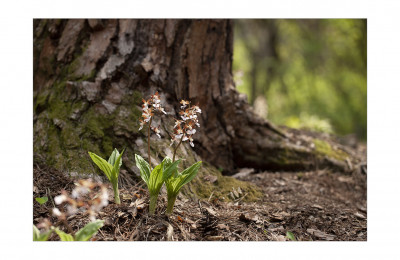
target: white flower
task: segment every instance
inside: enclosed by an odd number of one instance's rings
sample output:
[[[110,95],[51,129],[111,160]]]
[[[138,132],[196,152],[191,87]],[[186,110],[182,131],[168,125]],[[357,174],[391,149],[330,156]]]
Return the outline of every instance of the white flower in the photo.
[[[59,205],[67,200],[67,196],[63,194],[59,195],[55,197],[54,196],[54,200],[55,204]]]
[[[187,139],[189,139],[189,142],[192,147],[194,147],[193,138],[191,136]]]
[[[186,131],[188,133],[186,134],[192,135],[196,133],[196,129],[190,129]]]
[[[88,193],[89,191],[89,189],[88,188],[81,186],[76,187],[74,190],[73,189],[71,196],[72,194],[72,198],[78,198]]]
[[[151,128],[156,134],[159,138],[161,138],[160,133],[159,127],[152,127],[151,125]]]
[[[52,212],[54,216],[55,216],[59,217],[63,215],[62,214],[58,208],[53,208]]]
[[[192,108],[195,113],[201,113],[201,109],[197,106],[193,106]]]
[[[180,104],[181,104],[183,105],[179,108],[183,109],[188,105],[191,103],[189,101],[181,100]]]

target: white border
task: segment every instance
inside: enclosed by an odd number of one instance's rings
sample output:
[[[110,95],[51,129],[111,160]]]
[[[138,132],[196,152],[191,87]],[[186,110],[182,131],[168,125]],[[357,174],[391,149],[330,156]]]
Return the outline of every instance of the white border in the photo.
[[[348,0],[314,1],[295,0],[271,1],[218,1],[214,0],[192,1],[132,1],[103,0],[91,1],[57,1],[53,0],[31,1],[1,2],[0,39],[1,89],[0,100],[1,116],[0,155],[2,166],[0,196],[1,200],[0,253],[2,259],[33,259],[46,258],[69,259],[94,257],[104,259],[111,259],[116,257],[174,259],[188,258],[193,259],[264,259],[268,258],[321,259],[360,259],[370,257],[384,259],[394,259],[398,256],[396,250],[399,243],[400,220],[399,205],[399,145],[400,135],[398,131],[399,125],[400,97],[399,93],[400,51],[398,12],[400,8],[399,1],[352,1]],[[157,243],[133,242],[81,243],[32,243],[32,236],[32,123],[32,18],[55,18],[61,18],[158,18],[322,18],[368,18],[368,183],[368,242],[305,242],[291,243],[273,242]]]

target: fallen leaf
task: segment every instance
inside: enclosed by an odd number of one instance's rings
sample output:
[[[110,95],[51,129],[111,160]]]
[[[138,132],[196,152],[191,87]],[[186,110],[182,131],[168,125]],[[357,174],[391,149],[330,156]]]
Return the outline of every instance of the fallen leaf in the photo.
[[[321,210],[325,209],[323,207],[317,204],[312,205],[313,208],[316,208]]]
[[[173,239],[172,240],[173,233],[173,229],[172,225],[168,224],[167,231],[167,241],[172,241]]]
[[[217,215],[217,212],[212,209],[213,208],[206,207],[205,208],[210,215],[215,216]]]
[[[285,181],[281,180],[274,180],[275,183],[281,186],[283,186],[287,183]]]
[[[233,191],[232,191],[234,196],[237,198],[239,198],[240,197],[237,191],[233,189]]]
[[[254,169],[252,168],[241,168],[239,172],[233,175],[232,176],[232,177],[237,178],[242,178],[247,176],[254,172]]]
[[[365,218],[367,217],[362,214],[358,212],[357,211],[354,215],[359,219],[367,219]]]
[[[229,227],[227,225],[223,224],[219,224],[218,223],[217,228],[222,229],[229,230]]]
[[[204,180],[209,182],[212,183],[216,182],[218,179],[216,176],[212,175],[208,175],[204,177]]]
[[[278,213],[273,213],[270,219],[272,221],[279,221],[277,222],[284,220],[285,217],[289,217],[290,215],[289,213],[285,212],[276,212]]]
[[[322,239],[329,241],[333,241],[335,237],[335,235],[327,234],[319,230],[313,229],[307,229],[307,232],[316,237]]]
[[[240,220],[245,221],[252,221],[256,222],[260,219],[259,218],[256,214],[252,213],[244,213],[244,214],[242,213],[239,217]]]
[[[134,197],[132,195],[128,194],[122,194],[122,196],[121,196],[123,200],[130,200]]]
[[[225,237],[221,236],[208,236],[207,235],[206,240],[211,241],[219,241],[223,239]]]
[[[136,200],[132,203],[129,205],[135,207],[140,210],[141,209],[143,209],[144,208],[146,204],[145,205],[145,200],[143,199],[138,199]]]

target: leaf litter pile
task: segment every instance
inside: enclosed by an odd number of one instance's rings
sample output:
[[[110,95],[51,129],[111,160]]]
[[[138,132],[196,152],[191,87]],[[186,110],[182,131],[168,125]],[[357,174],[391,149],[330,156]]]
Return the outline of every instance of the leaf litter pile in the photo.
[[[149,217],[148,210],[149,195],[142,181],[125,178],[120,190],[121,205],[114,204],[111,184],[105,182],[109,190],[109,203],[96,217],[105,221],[104,225],[92,239],[96,241],[292,241],[367,241],[367,215],[366,166],[350,175],[346,175],[325,170],[320,170],[305,172],[268,172],[252,173],[252,169],[243,169],[233,177],[251,182],[263,189],[264,195],[258,202],[244,202],[242,191],[233,189],[229,196],[235,199],[231,202],[223,202],[212,197],[201,200],[191,200],[179,194],[173,213],[170,217],[165,216],[167,201],[165,189],[160,193],[156,214]],[[33,199],[33,224],[38,225],[45,217],[62,229],[67,230],[50,213],[53,206],[53,198],[63,190],[71,192],[76,180],[58,171],[43,166],[35,165],[33,173],[33,198],[49,196],[49,201],[42,205]],[[71,228],[76,231],[86,225],[89,221],[88,217],[82,213],[69,216],[67,220]],[[59,240],[58,236],[52,234],[48,240]]]

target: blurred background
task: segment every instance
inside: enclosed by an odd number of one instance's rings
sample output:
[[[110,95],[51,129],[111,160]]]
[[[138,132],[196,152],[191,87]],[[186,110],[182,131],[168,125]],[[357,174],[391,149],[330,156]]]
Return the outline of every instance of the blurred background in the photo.
[[[301,128],[341,135],[355,135],[359,141],[366,141],[367,133],[367,21],[363,19],[309,19],[303,20],[283,19],[281,20],[235,20],[234,59],[233,65],[234,77],[238,91],[245,93],[258,114],[276,124],[288,126],[294,128]]]

